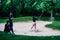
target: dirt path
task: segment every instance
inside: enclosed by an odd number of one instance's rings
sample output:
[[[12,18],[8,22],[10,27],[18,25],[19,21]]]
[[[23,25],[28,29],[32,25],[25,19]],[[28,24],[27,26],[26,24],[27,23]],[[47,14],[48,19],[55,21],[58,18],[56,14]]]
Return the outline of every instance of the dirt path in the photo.
[[[30,21],[28,22],[16,22],[14,23],[14,27],[13,28],[16,35],[23,35],[36,36],[50,36],[54,35],[52,36],[60,35],[60,31],[58,30],[54,30],[50,28],[45,27],[46,24],[49,24],[53,22],[41,21],[37,21],[37,28],[40,32],[31,31],[30,29],[33,23],[34,22]],[[0,23],[0,31],[3,31],[4,29],[4,24],[6,23]]]

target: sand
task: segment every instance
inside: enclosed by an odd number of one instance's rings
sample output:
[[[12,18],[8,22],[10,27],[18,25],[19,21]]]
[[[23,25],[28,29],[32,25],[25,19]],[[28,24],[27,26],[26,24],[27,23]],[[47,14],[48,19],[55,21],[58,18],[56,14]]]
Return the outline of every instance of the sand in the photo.
[[[60,31],[55,29],[45,27],[46,24],[51,24],[53,22],[47,21],[39,21],[35,22],[37,23],[37,29],[36,30],[38,31],[34,31],[34,27],[32,31],[31,29],[31,25],[32,27],[33,23],[32,21],[28,21],[26,22],[14,22],[13,25],[14,33],[17,35],[22,35],[35,36],[55,36],[60,35]],[[4,27],[5,23],[0,23],[0,31],[3,31],[4,29]]]

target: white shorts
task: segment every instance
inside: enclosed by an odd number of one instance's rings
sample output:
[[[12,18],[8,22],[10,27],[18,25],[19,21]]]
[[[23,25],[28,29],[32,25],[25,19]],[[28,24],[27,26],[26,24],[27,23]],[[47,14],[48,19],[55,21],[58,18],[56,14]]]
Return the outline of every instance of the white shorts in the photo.
[[[33,24],[36,24],[36,22],[33,22]]]

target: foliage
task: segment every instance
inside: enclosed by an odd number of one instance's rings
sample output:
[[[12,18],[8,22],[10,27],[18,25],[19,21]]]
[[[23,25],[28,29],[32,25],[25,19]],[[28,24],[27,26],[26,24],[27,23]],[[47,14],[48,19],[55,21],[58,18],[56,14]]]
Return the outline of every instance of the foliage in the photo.
[[[6,16],[12,11],[12,13],[13,13],[15,17],[20,16],[25,16],[23,15],[27,16],[25,15],[29,16],[34,15],[39,15],[43,12],[44,14],[44,12],[49,13],[51,13],[52,10],[53,12],[57,13],[55,12],[60,13],[59,9],[60,11],[60,0],[1,0],[0,7],[1,11],[0,9],[1,13],[0,11],[1,15],[1,17],[5,17]],[[42,11],[41,12],[41,10],[42,10]],[[7,15],[4,15],[5,14]]]

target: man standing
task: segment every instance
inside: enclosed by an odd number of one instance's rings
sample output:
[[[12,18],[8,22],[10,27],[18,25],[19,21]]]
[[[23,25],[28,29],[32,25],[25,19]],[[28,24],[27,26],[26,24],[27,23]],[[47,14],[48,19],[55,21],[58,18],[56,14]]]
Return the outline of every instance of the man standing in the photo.
[[[13,27],[13,23],[11,19],[9,19],[10,25],[10,32],[11,30],[14,35]]]
[[[8,19],[9,19],[10,27],[10,32],[11,30],[14,35],[13,27],[13,23],[12,18],[13,20],[13,15],[14,14],[10,13]]]

